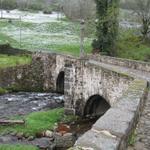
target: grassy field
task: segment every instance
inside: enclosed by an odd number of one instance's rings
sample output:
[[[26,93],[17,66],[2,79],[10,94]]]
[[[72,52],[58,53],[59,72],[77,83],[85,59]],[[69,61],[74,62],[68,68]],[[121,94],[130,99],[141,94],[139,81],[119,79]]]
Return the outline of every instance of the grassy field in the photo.
[[[52,130],[55,124],[55,123],[59,122],[62,118],[64,114],[64,109],[62,108],[57,108],[59,109],[55,109],[47,111],[34,112],[28,115],[23,118],[20,118],[25,120],[25,125],[6,126],[0,126],[0,133],[9,133],[7,132],[23,133],[25,135],[32,136],[30,135],[35,136],[37,132],[38,133],[41,133],[42,131],[51,130]]]
[[[79,23],[75,22],[68,21],[68,20],[63,18],[63,20],[59,20],[55,19],[49,22],[38,23],[32,22],[30,19],[30,22],[24,21],[22,21],[21,26],[21,34],[22,32],[21,41],[21,45],[20,42],[20,24],[18,20],[12,20],[12,22],[11,23],[4,19],[0,21],[0,44],[9,43],[14,47],[23,49],[27,49],[31,51],[41,51],[52,52],[65,53],[74,55],[79,56],[80,46],[80,27]],[[119,31],[119,37],[117,42],[116,53],[116,57],[126,58],[131,59],[146,61],[150,61],[150,45],[141,42],[139,37],[139,31],[136,31],[132,29],[122,29],[122,27]],[[94,39],[94,34],[90,34],[85,39],[84,44],[84,48],[86,53],[90,53],[92,50],[91,44],[93,39]],[[126,15],[130,12],[122,11],[120,16],[122,17],[120,18],[126,18]],[[133,19],[131,18],[128,20],[130,21]]]
[[[13,67],[11,66],[22,65],[31,63],[31,57],[29,56],[12,56],[4,55],[0,55],[0,68]]]
[[[1,143],[0,148],[0,150],[38,150],[38,148],[33,146],[25,145],[2,145]]]
[[[19,22],[16,20],[11,23],[5,20],[1,20],[0,23],[0,44],[9,43],[14,47],[24,49],[28,49],[32,51],[49,51],[53,52],[54,51],[56,52],[67,53],[75,55],[79,55],[80,44],[80,40],[79,36],[80,32],[80,27],[78,23],[77,22],[59,21],[44,23],[34,23],[22,22],[22,29],[21,48],[20,45],[20,34],[19,30],[20,26]],[[91,45],[92,39],[90,38],[85,38],[84,46],[85,46],[86,53],[88,53],[92,50]]]

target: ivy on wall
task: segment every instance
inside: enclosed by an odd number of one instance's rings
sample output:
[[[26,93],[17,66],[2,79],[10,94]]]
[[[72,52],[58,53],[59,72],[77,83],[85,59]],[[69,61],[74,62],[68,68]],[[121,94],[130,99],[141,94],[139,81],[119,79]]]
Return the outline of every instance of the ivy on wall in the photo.
[[[115,44],[118,33],[118,23],[119,5],[119,0],[95,0],[96,4],[97,16],[96,37],[97,37],[95,40],[94,39],[92,44],[93,48],[93,52],[99,52],[104,53],[108,55],[112,55],[114,54]]]

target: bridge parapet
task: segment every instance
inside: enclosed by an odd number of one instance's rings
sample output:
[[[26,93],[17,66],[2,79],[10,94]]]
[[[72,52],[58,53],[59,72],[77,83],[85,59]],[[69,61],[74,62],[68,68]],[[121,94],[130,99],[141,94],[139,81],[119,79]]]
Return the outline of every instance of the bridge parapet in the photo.
[[[150,64],[149,62],[145,62],[133,60],[120,58],[113,57],[101,55],[88,55],[87,58],[95,60],[101,62],[114,65],[125,67],[138,70],[148,72],[150,72]]]
[[[81,137],[76,142],[74,150],[80,149],[87,150],[87,149],[94,150],[125,150],[127,147],[128,141],[136,125],[142,110],[144,103],[145,96],[147,95],[147,82],[143,80],[135,80],[121,98],[120,98],[118,103],[113,107],[108,110],[105,115],[98,120],[93,126],[92,129],[87,132]]]

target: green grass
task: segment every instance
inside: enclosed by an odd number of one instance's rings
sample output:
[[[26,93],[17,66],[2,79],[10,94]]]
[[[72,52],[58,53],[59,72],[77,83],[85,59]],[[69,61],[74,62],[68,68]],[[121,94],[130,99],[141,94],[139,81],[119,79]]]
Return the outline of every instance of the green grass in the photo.
[[[134,34],[138,31],[131,30],[127,30],[123,31],[123,29],[120,34],[120,35],[117,45],[117,57],[125,58],[130,59],[146,61],[150,61],[150,46],[146,44],[141,41],[141,38]]]
[[[1,144],[0,146],[0,150],[38,150],[38,148],[34,147],[35,146],[23,145],[7,145]]]
[[[4,55],[0,55],[0,68],[13,67],[11,66],[22,65],[31,63],[31,57],[29,56],[22,56],[24,55],[20,56],[12,56]]]
[[[80,27],[79,23],[75,22],[63,21],[63,20],[58,22],[40,23],[32,23],[22,22],[22,38],[21,49],[27,49],[33,51],[38,51],[36,50],[45,51],[51,51],[65,53],[74,55],[78,56],[79,55],[80,45],[79,47],[80,41],[80,37],[79,39],[80,31]],[[1,41],[0,43],[10,43],[12,47],[19,48],[20,48],[20,44],[19,43],[20,40],[19,35],[19,31],[18,33],[20,26],[19,21],[15,20],[14,19],[12,23],[8,23],[7,20],[1,20],[0,23],[0,33],[2,33]],[[91,50],[91,38],[86,38],[84,44],[86,53],[89,53]]]
[[[18,44],[16,40],[15,40],[9,36],[5,34],[1,33],[0,34],[0,44],[9,44],[7,43],[15,45]]]
[[[25,121],[25,125],[21,125],[7,126],[0,126],[0,133],[4,133],[13,132],[22,133],[26,135],[30,135],[35,136],[37,132],[38,133],[42,133],[41,132],[49,129],[49,130],[53,129],[54,125],[61,120],[64,114],[64,109],[62,108],[58,108],[60,109],[55,109],[47,111],[34,112],[28,115],[23,118]]]
[[[66,45],[68,44],[63,44],[61,45],[51,45],[50,47],[53,51],[62,53],[66,54],[70,54],[75,56],[79,56],[80,52],[80,45],[78,44],[71,44],[73,45],[70,44]],[[84,45],[85,53],[90,53],[92,49],[91,44],[89,43],[87,43]]]
[[[1,20],[0,23],[0,36],[0,43],[4,44],[5,43],[10,43],[11,45],[12,46],[16,48],[27,49],[31,51],[41,51],[54,52],[65,53],[77,56],[79,56],[80,46],[80,40],[79,35],[80,31],[80,27],[79,23],[75,22],[72,22],[68,20],[45,23],[34,23],[22,22],[22,39],[21,48],[19,42],[20,41],[19,34],[19,29],[20,25],[18,20],[13,20],[13,22],[9,23],[5,20]],[[138,31],[131,29],[120,29],[119,33],[119,37],[117,42],[116,51],[116,57],[138,60],[146,61],[150,61],[150,45],[141,42],[140,38],[137,36],[137,32],[139,36],[139,31]],[[91,44],[93,37],[94,39],[94,34],[89,36],[91,37],[85,38],[84,47],[86,53],[90,53],[92,50]]]

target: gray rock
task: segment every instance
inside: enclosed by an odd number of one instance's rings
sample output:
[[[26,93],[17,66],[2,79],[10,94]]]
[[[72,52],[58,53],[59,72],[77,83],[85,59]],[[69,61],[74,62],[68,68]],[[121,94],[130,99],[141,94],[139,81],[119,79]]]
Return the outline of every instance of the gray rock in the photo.
[[[73,146],[76,140],[76,138],[72,133],[68,133],[63,136],[60,135],[56,133],[56,134],[54,135],[55,139],[54,143],[55,142],[57,148],[66,148],[66,149]]]
[[[47,137],[52,138],[53,136],[53,132],[49,130],[45,131],[44,135]]]
[[[15,135],[19,138],[17,139],[22,139],[24,135],[23,133],[18,133]]]
[[[17,137],[9,136],[1,136],[0,139],[0,143],[4,144],[11,143],[17,141]]]
[[[38,146],[40,148],[44,148],[42,149],[50,148],[48,147],[52,144],[50,140],[49,139],[49,138],[42,137],[44,138],[39,138],[34,140],[33,142],[32,140],[32,144]]]
[[[49,146],[48,150],[55,150],[56,149],[56,145],[54,144],[53,144]]]
[[[28,139],[30,141],[32,141],[34,138],[34,136],[29,136]]]

